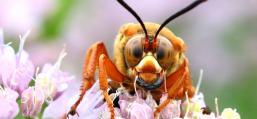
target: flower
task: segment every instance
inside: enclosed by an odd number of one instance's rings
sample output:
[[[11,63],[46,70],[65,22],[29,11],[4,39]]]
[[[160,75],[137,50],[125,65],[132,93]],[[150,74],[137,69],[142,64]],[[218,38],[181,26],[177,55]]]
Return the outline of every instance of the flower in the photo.
[[[165,119],[221,119],[240,119],[240,115],[234,110],[230,109],[225,109],[220,117],[217,110],[217,116],[215,116],[214,112],[210,112],[210,114],[203,114],[203,108],[207,108],[204,101],[204,97],[203,93],[199,93],[190,99],[186,95],[187,99],[182,103],[183,100],[173,100],[160,112],[160,116],[156,118]],[[145,100],[139,90],[135,95],[130,95],[124,87],[119,87],[115,93],[111,93],[110,96],[113,100],[117,97],[119,98],[118,105],[119,103],[119,108],[117,107],[114,108],[115,112],[115,118],[120,119],[154,119],[154,111],[157,105],[155,101],[148,92]],[[110,117],[110,113],[108,108],[106,104],[107,103],[103,101],[103,97],[99,88],[99,80],[96,80],[95,84],[88,90],[83,99],[78,107],[77,111],[80,117],[85,118],[83,117],[96,118],[104,119]],[[76,100],[80,96],[76,95],[78,96],[72,98],[72,103],[68,103],[70,104],[66,110],[67,113],[72,105]],[[163,94],[160,100],[160,104],[167,98],[167,94]],[[75,118],[74,116],[70,118]]]
[[[21,109],[24,116],[29,117],[34,117],[39,113],[44,102],[45,97],[43,91],[40,89],[34,87],[30,87],[28,88],[22,92],[21,101]]]
[[[14,49],[10,46],[9,47],[10,43],[5,45],[4,42],[3,30],[1,28],[0,30],[0,60],[1,64],[0,71],[0,84],[3,84],[3,77],[10,77],[15,68],[15,53]]]
[[[156,103],[153,99],[151,95],[148,92],[147,97],[147,99],[145,100],[141,98],[142,96],[142,95],[139,91],[138,93],[137,91],[135,96],[131,96],[123,89],[121,89],[124,87],[120,87],[122,88],[120,89],[117,90],[122,92],[118,92],[119,96],[119,102],[118,102],[120,106],[120,113],[123,118],[130,119],[154,119],[154,110],[153,110],[156,105]]]
[[[180,111],[181,113],[180,109],[181,105],[181,100],[172,100],[174,101],[170,102],[170,104],[166,106],[160,114],[160,117],[163,119],[168,119],[179,118],[180,116]],[[167,94],[165,95],[163,95],[161,99],[161,103],[162,102],[167,98]]]
[[[183,111],[182,113],[184,114],[185,118],[199,118],[200,115],[202,115],[202,108],[206,107],[203,105],[205,105],[204,100],[202,93],[200,93],[196,95],[191,99],[189,99],[187,93],[186,94],[186,99],[182,104],[182,111]]]
[[[42,71],[36,76],[35,85],[37,88],[41,88],[43,90],[45,97],[48,100],[46,101],[51,101],[56,99],[67,89],[69,81],[74,78],[74,77],[65,72],[64,72],[60,70],[61,62],[66,55],[67,53],[63,50],[60,54],[58,59],[54,65],[48,63],[44,65]]]
[[[28,53],[23,49],[24,45],[26,39],[30,32],[27,32],[22,38],[20,35],[20,42],[19,49],[16,54],[14,50],[10,45],[12,43],[4,44],[3,32],[0,28],[0,60],[1,64],[0,71],[0,107],[6,107],[0,109],[0,119],[5,118],[3,119],[15,118],[19,111],[19,107],[17,103],[17,99],[20,94],[21,102],[21,111],[24,117],[31,117],[33,118],[37,116],[41,117],[43,113],[45,109],[41,107],[45,101],[48,102],[56,99],[67,89],[68,85],[68,81],[69,81],[74,77],[67,73],[60,70],[60,66],[62,60],[66,54],[63,50],[60,54],[59,58],[54,65],[48,63],[44,65],[40,74],[36,73],[36,77],[34,79],[34,64],[30,61]],[[29,83],[33,78],[36,84],[30,87],[29,88]],[[42,114],[38,115],[40,111]]]
[[[229,108],[225,108],[222,113],[221,116],[222,118],[227,119],[240,119],[240,115],[236,112],[236,109],[232,110],[234,109]]]
[[[185,95],[187,100],[179,99],[175,99],[170,102],[160,113],[158,117],[154,117],[154,111],[158,105],[156,103],[152,96],[149,92],[145,92],[142,90],[138,90],[135,88],[136,91],[134,95],[129,94],[125,87],[120,87],[115,91],[109,91],[111,99],[112,99],[117,107],[114,106],[115,118],[120,119],[152,119],[156,118],[161,119],[240,119],[240,115],[234,110],[230,109],[225,109],[220,117],[219,113],[217,101],[217,97],[215,100],[216,110],[216,114],[210,111],[210,109],[206,106],[203,93],[199,92],[198,93],[201,82],[201,79],[203,71],[201,69],[199,81],[197,87],[196,95],[189,99],[186,91]],[[92,87],[88,90],[83,99],[78,107],[77,111],[80,117],[84,118],[85,117],[92,118],[105,119],[110,117],[110,113],[106,103],[103,99],[102,92],[99,87],[99,80],[96,80]],[[70,104],[65,112],[68,112],[71,106],[79,97],[79,95],[71,99],[72,103],[68,103]],[[164,92],[160,100],[160,104],[167,99],[168,94]],[[116,102],[118,97],[118,107]],[[73,118],[75,117],[70,117]]]
[[[17,105],[16,101],[18,97],[18,93],[15,91],[9,88],[7,88],[3,89],[0,85],[0,108],[1,106],[0,111],[0,118],[3,119],[11,119],[13,118],[18,114],[19,110],[18,103]]]
[[[7,87],[11,88],[15,90],[20,94],[22,93],[22,91],[26,89],[33,76],[34,72],[34,67],[33,63],[29,60],[29,56],[27,52],[23,49],[24,45],[26,39],[29,34],[29,30],[22,38],[20,35],[20,44],[18,53],[15,55],[13,48],[8,45],[4,45],[2,41],[1,48],[0,48],[2,52],[0,55],[0,60],[3,65],[0,69],[0,73],[2,76],[2,81],[1,81],[4,86]]]
[[[119,101],[121,113],[122,117],[129,119],[154,119],[153,110],[150,106],[146,104],[145,100],[144,100],[140,98],[136,98],[134,101],[130,102],[127,100],[121,100]]]

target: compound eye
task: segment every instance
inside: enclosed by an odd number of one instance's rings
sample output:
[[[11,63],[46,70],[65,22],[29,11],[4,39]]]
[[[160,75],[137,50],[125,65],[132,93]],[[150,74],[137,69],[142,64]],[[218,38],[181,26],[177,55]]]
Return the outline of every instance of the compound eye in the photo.
[[[159,47],[157,51],[157,55],[156,53],[157,57],[157,59],[160,60],[164,58],[165,57],[165,53],[166,53],[164,48],[160,47]]]
[[[142,58],[143,54],[142,38],[142,36],[137,36],[133,37],[129,40],[125,46],[125,48],[124,52],[125,58],[129,66],[133,66],[137,65]]]
[[[158,40],[159,38],[159,43],[156,53],[156,58],[161,66],[164,68],[168,68],[173,62],[173,56],[174,58],[173,54],[174,50],[173,51],[173,46],[169,40],[164,37],[159,37]]]
[[[136,58],[141,58],[143,53],[143,51],[141,47],[134,47],[133,49],[132,47],[133,56]]]

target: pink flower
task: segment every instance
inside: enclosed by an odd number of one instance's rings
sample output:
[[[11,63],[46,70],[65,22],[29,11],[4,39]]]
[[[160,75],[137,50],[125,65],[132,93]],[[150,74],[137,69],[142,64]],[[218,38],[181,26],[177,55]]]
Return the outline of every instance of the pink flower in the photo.
[[[95,83],[86,93],[83,100],[81,102],[77,109],[77,111],[79,115],[79,117],[83,119],[83,117],[87,117],[91,119],[96,119],[102,117],[107,113],[107,115],[109,111],[106,104],[105,104],[103,100],[104,100],[103,96],[101,95],[101,91],[98,90],[100,90],[99,85],[99,81],[98,79]],[[70,108],[79,97],[79,94],[78,94],[69,99],[69,102],[65,112],[69,111]],[[77,117],[76,116],[72,116],[69,118],[73,119],[77,119]],[[57,117],[53,117],[51,118],[55,118]],[[108,116],[109,118],[109,115]]]
[[[34,66],[30,60],[29,61],[29,56],[27,52],[23,49],[26,38],[29,34],[29,32],[27,32],[24,37],[21,37],[20,35],[20,44],[18,53],[15,55],[13,48],[8,45],[4,45],[3,42],[0,45],[1,46],[0,51],[1,51],[0,56],[0,60],[2,65],[0,69],[0,77],[2,74],[2,79],[1,83],[6,87],[8,87],[16,90],[20,95],[24,89],[25,90],[28,86],[28,85],[34,74]]]
[[[23,91],[21,98],[21,109],[24,116],[29,117],[33,117],[37,116],[38,112],[39,113],[44,102],[45,97],[43,91],[40,89],[38,89],[34,87],[29,87],[29,88]]]
[[[1,106],[0,111],[0,119],[11,119],[13,118],[18,114],[19,110],[18,103],[17,105],[16,101],[18,97],[18,93],[8,88],[4,89],[0,86],[0,108]]]
[[[120,112],[122,117],[128,119],[154,119],[154,113],[152,108],[147,104],[145,100],[144,100],[139,97],[133,96],[132,98],[126,97],[129,95],[124,94],[119,96],[121,97],[119,101],[120,108]]]
[[[10,43],[5,45],[4,42],[3,30],[1,28],[0,30],[0,61],[1,65],[0,70],[0,84],[3,84],[3,79],[1,78],[6,77],[10,77],[15,68],[15,53],[14,49],[10,46],[9,45]]]
[[[167,104],[167,108],[166,106],[163,111],[160,113],[160,117],[163,119],[168,119],[179,118],[180,116],[181,109],[180,111],[181,105],[181,100],[173,100],[168,106]],[[165,95],[163,95],[160,101],[162,102],[167,98],[167,94]]]
[[[60,69],[61,63],[63,59],[66,55],[67,53],[63,50],[60,54],[59,58],[58,59],[54,65],[48,63],[44,65],[42,71],[36,76],[35,85],[38,88],[42,89],[47,100],[47,101],[51,101],[57,99],[68,87],[68,82],[74,78],[74,77],[65,72],[61,71]]]

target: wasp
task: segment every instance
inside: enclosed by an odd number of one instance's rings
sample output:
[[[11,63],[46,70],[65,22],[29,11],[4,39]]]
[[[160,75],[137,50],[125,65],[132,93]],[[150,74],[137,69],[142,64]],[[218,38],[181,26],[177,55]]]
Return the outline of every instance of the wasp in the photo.
[[[163,93],[168,93],[167,99],[160,104],[156,108],[154,113],[155,117],[174,99],[184,99],[186,91],[190,98],[195,94],[195,89],[192,85],[189,68],[189,63],[188,59],[185,55],[186,46],[184,41],[180,38],[174,35],[172,31],[165,27],[169,22],[194,8],[207,0],[197,0],[168,18],[160,25],[155,23],[143,22],[134,10],[126,3],[122,0],[116,0],[136,18],[139,23],[129,23],[122,26],[119,31],[114,44],[114,58],[112,61],[107,53],[107,51],[103,42],[98,42],[93,45],[87,50],[83,70],[83,81],[80,92],[80,97],[71,108],[68,115],[75,115],[77,106],[79,105],[88,89],[90,89],[95,82],[94,76],[96,70],[99,70],[99,81],[100,89],[111,114],[111,119],[115,118],[113,102],[108,92],[108,88],[115,88],[115,85],[109,85],[107,78],[116,83],[124,87],[130,91],[134,91],[134,82],[136,82],[137,89],[149,92],[153,97],[155,101],[159,101]]]

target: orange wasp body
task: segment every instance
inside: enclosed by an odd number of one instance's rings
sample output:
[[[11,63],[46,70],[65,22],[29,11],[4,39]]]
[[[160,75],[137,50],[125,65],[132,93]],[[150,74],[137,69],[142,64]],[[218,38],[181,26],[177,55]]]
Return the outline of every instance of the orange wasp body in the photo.
[[[185,96],[185,92],[188,92],[188,96],[192,97],[195,92],[194,86],[193,88],[189,70],[189,65],[188,60],[184,53],[186,47],[184,41],[180,38],[176,36],[168,29],[164,27],[168,22],[183,14],[205,1],[206,0],[198,0],[188,6],[167,19],[162,25],[160,25],[153,23],[143,23],[136,13],[124,2],[120,0],[117,1],[122,5],[137,18],[140,24],[129,23],[122,26],[115,40],[114,49],[114,58],[113,62],[109,57],[103,42],[96,43],[87,50],[83,72],[83,83],[81,87],[81,96],[71,108],[69,114],[73,115],[76,114],[76,109],[87,90],[91,88],[95,81],[94,77],[96,69],[99,69],[99,79],[100,89],[108,106],[112,119],[115,117],[114,112],[113,102],[108,93],[108,88],[112,88],[117,89],[117,84],[126,88],[130,92],[135,92],[134,82],[136,82],[137,90],[140,90],[144,92],[150,92],[154,99],[158,102],[164,92],[168,94],[167,99],[160,104],[159,104],[154,113],[155,117],[169,104],[172,99],[183,99]],[[108,82],[107,78],[112,81]]]

